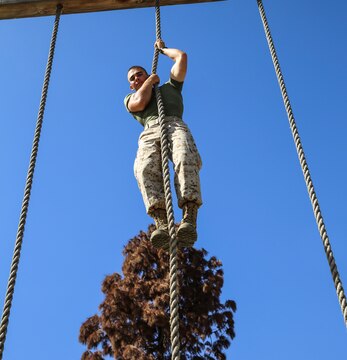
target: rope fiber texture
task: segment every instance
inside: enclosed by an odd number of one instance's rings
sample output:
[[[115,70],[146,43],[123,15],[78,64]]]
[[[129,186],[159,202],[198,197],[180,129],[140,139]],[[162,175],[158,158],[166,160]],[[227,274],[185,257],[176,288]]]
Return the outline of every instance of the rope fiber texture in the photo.
[[[30,161],[26,181],[19,222],[18,226],[14,252],[12,260],[4,305],[0,329],[0,360],[2,360],[8,325],[9,321],[10,313],[15,286],[23,239],[24,232],[30,197],[38,149],[45,108],[51,72],[54,56],[55,47],[59,24],[60,17],[62,10],[62,6],[58,4],[57,8],[51,40],[47,64],[44,79],[38,115],[30,159]]]
[[[177,240],[176,235],[174,215],[172,203],[172,196],[170,184],[169,161],[169,152],[168,137],[165,124],[165,113],[164,106],[160,90],[157,84],[155,87],[155,94],[157,102],[160,128],[162,169],[166,207],[168,222],[168,226],[170,237],[170,320],[171,348],[171,360],[180,360],[179,322],[179,298],[177,272]],[[156,0],[155,8],[156,26],[156,38],[157,40],[161,39],[161,32],[160,11],[159,0]],[[152,65],[152,74],[156,74],[159,55],[159,49],[155,48]]]
[[[303,173],[314,214],[327,258],[337,294],[338,300],[340,304],[346,327],[347,327],[347,305],[346,298],[335,261],[323,219],[318,201],[311,178],[309,170],[297,128],[284,81],[281,71],[279,63],[267,20],[264,8],[261,0],[257,0],[259,11],[263,24],[267,40],[274,66],[283,99],[289,122],[296,148]]]

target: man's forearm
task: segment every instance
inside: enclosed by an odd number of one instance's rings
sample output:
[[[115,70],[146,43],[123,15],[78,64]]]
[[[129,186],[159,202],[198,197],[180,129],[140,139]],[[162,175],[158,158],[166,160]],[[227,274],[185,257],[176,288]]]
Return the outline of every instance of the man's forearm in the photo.
[[[153,85],[151,81],[145,81],[139,90],[131,96],[130,103],[129,101],[128,107],[131,112],[135,112],[144,110],[148,104],[151,99]]]
[[[187,69],[187,54],[184,52],[180,50],[171,48],[164,48],[163,50],[162,48],[162,53],[170,58],[174,61],[174,64],[171,70],[170,74],[171,78],[180,82],[183,82],[185,78]]]
[[[160,39],[156,41],[154,46],[159,49],[159,51],[163,54],[167,56],[174,61],[174,64],[171,70],[170,75],[171,78],[180,82],[184,81],[187,69],[187,54],[184,52],[178,49],[170,48],[166,48],[165,46],[165,42]]]
[[[176,62],[177,61],[185,55],[185,52],[182,51],[178,49],[170,48],[162,48],[161,51],[163,54],[167,56],[171,59]]]

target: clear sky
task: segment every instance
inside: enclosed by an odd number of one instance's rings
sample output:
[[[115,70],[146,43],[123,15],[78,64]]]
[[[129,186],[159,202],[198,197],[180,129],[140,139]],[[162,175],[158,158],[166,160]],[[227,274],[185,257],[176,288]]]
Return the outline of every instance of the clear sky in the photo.
[[[189,57],[189,69],[184,87],[185,109],[184,118],[191,128],[203,160],[201,176],[204,204],[199,215],[199,239],[197,244],[222,260],[225,272],[223,299],[234,299],[239,307],[235,317],[236,337],[227,353],[230,360],[313,360],[342,359],[347,357],[347,333],[299,164],[255,0],[235,0],[216,3],[162,7],[162,36],[168,46],[186,50]],[[146,229],[151,220],[146,214],[133,174],[133,163],[141,127],[124,109],[123,98],[129,91],[125,73],[132,63],[151,67],[155,37],[154,8],[63,16],[61,21],[19,271],[3,360],[33,359],[44,360],[79,359],[84,347],[78,343],[79,327],[84,320],[95,313],[103,298],[100,288],[104,275],[121,271],[123,245],[142,229]],[[347,1],[296,0],[285,1],[263,0],[299,131],[342,281],[347,289],[347,178],[346,65]],[[0,125],[0,301],[3,302],[14,244],[54,17],[0,21],[1,116]],[[171,63],[169,59],[160,57],[158,73],[163,82],[167,80]],[[176,220],[180,221],[180,212],[176,209]]]

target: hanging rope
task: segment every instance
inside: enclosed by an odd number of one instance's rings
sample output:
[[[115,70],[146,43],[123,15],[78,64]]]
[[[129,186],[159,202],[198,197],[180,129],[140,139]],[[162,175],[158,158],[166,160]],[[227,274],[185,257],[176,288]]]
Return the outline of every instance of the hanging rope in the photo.
[[[30,197],[39,143],[43,119],[45,108],[48,89],[54,55],[55,46],[62,6],[58,4],[56,14],[47,63],[45,74],[40,104],[36,126],[32,149],[23,198],[16,240],[12,261],[3,311],[0,329],[0,360],[2,360],[10,314],[16,279],[24,233],[26,220]]]
[[[276,53],[263,5],[261,0],[257,0],[259,10],[271,54],[277,77],[280,87],[285,107],[288,117],[297,152],[302,169],[313,210],[329,265],[335,286],[338,298],[344,318],[345,325],[347,326],[347,304],[346,299],[333,254],[317,198],[311,178],[309,170],[297,128],[287,92]]]
[[[166,203],[166,208],[168,221],[168,225],[170,237],[170,321],[171,343],[171,360],[180,360],[179,324],[179,299],[177,273],[177,240],[176,236],[174,216],[170,183],[169,162],[169,154],[168,137],[164,121],[165,116],[164,107],[160,90],[157,84],[155,87],[155,94],[157,102],[159,118],[161,142],[162,174],[163,174],[164,188]],[[156,38],[157,40],[161,39],[160,8],[158,0],[156,0],[155,10],[156,22]],[[152,73],[156,75],[159,53],[159,49],[156,48],[154,54],[152,66]]]

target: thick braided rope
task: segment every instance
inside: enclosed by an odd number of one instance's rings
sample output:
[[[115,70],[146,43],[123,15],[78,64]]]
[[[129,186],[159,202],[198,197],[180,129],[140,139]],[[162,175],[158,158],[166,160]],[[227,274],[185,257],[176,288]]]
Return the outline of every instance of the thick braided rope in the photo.
[[[261,0],[257,0],[258,6],[272,58],[280,87],[284,103],[287,113],[293,137],[302,169],[313,210],[328,261],[332,275],[341,309],[343,314],[345,324],[347,327],[347,304],[346,299],[333,254],[319,205],[312,181],[299,135],[290,103],[278,60],[266,16],[264,8]]]
[[[174,215],[172,203],[172,197],[170,184],[169,161],[169,152],[168,137],[164,119],[165,117],[163,101],[159,87],[156,84],[155,88],[155,92],[158,108],[161,139],[161,148],[162,170],[164,186],[169,233],[170,235],[170,323],[171,345],[171,360],[180,360],[179,322],[179,299],[177,273],[177,241],[175,227]],[[157,40],[161,38],[160,13],[159,0],[156,0],[155,12],[156,18],[156,36]],[[154,54],[152,66],[152,73],[156,74],[159,55],[159,51],[156,47]]]
[[[0,360],[2,360],[7,331],[14,292],[22,244],[31,191],[40,137],[46,101],[50,77],[54,55],[55,46],[62,6],[58,5],[57,8],[56,14],[47,63],[45,74],[38,115],[35,132],[28,171],[22,204],[15,246],[10,271],[7,290],[4,305],[0,329]]]

